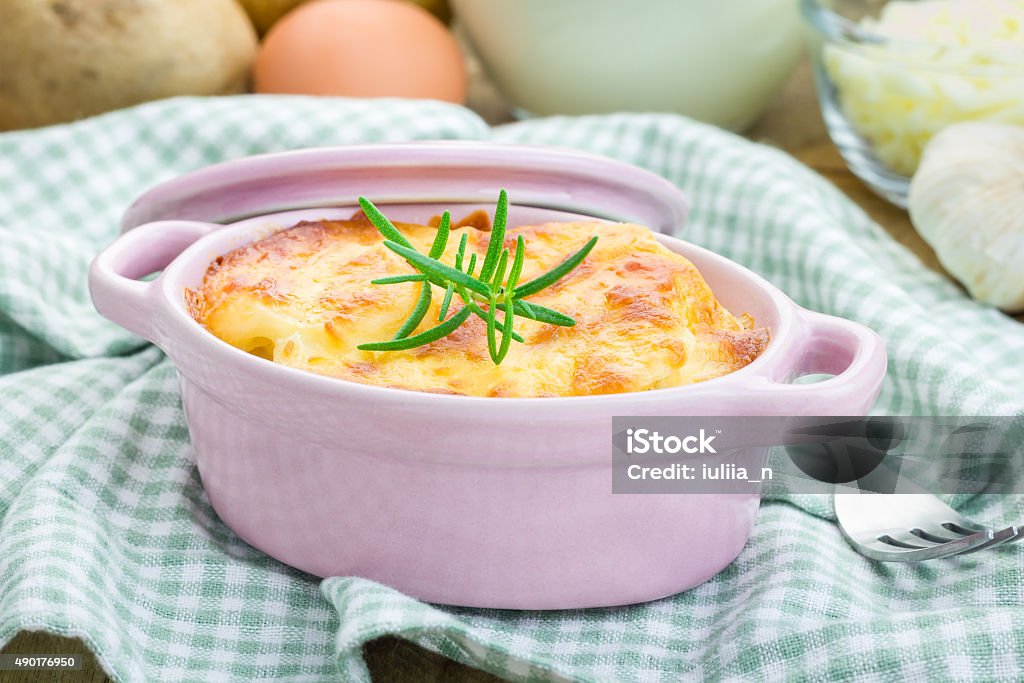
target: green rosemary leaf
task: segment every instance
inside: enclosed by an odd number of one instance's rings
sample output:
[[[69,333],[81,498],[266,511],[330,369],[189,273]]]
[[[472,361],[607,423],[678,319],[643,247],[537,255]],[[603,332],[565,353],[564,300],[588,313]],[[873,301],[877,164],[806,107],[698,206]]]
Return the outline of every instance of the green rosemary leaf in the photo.
[[[416,335],[402,339],[383,342],[368,343],[357,346],[359,350],[376,351],[391,351],[411,349],[430,343],[446,336],[463,324],[470,314],[469,308],[463,308],[451,318],[437,326]]]
[[[516,315],[518,315],[541,322],[566,327],[573,327],[577,322],[571,317],[562,313],[535,303],[529,303],[515,298],[513,305],[513,309]],[[504,310],[504,305],[499,303],[498,310]]]
[[[514,310],[522,310],[519,314],[532,319],[536,319],[536,314],[533,310],[533,305],[525,301],[516,299],[514,303]]]
[[[480,275],[482,281],[488,282],[496,267],[503,247],[507,218],[508,201],[506,192],[503,188],[499,194],[488,248],[483,263]]]
[[[425,281],[421,286],[420,294],[413,310],[409,317],[392,339],[397,340],[405,338],[415,330],[426,315],[428,311],[431,301],[431,284]]]
[[[498,366],[503,361],[509,352],[512,338],[513,331],[514,313],[506,312],[502,328],[502,338],[500,347],[495,362]],[[504,302],[507,310],[510,306],[514,309],[514,294],[510,289],[506,294]]]
[[[524,263],[525,255],[525,244],[523,236],[521,234],[517,236],[516,250],[511,271],[506,286],[507,291],[514,292],[520,277]]]
[[[463,261],[468,239],[468,233],[463,233],[455,258],[455,267],[460,270],[462,270]],[[470,273],[471,275],[471,268]]]
[[[469,292],[462,290],[463,296],[463,300],[483,322],[487,322],[487,312],[478,306]],[[476,267],[476,254],[470,254],[469,259],[469,268],[465,273],[471,275]],[[527,341],[513,332],[512,335],[512,341],[517,342],[521,344]]]
[[[518,343],[525,343],[525,340],[518,334],[514,332],[512,332],[511,336],[512,340]]]
[[[429,277],[432,276],[459,284],[473,291],[489,297],[492,289],[486,284],[466,274],[461,271],[422,254],[412,248],[403,246],[389,240],[383,243],[387,248],[405,258],[415,267]]]
[[[470,293],[463,288],[455,287],[457,291],[467,307],[482,320],[487,321],[487,312],[481,308],[472,297]],[[514,341],[521,343],[526,342],[519,334],[513,333],[512,337]],[[499,305],[499,310],[504,310],[500,304]]]
[[[515,316],[506,316],[502,329],[502,339],[496,356],[493,360],[496,365],[500,365],[507,356],[510,349],[512,337],[512,327]]]
[[[386,239],[390,240],[408,248],[412,248],[412,244],[402,235],[389,219],[388,219],[366,198],[361,196],[357,199],[365,214],[370,221]]]
[[[578,251],[548,272],[517,287],[515,296],[520,299],[533,295],[553,284],[577,267],[586,257],[597,243],[598,237],[594,236]]]
[[[450,213],[446,210],[442,215],[435,239],[429,252],[429,256],[435,259],[439,258],[444,252],[450,232]]]
[[[487,337],[489,354],[492,360],[496,365],[500,363],[498,359],[498,349],[496,339],[496,319],[497,301],[496,296],[492,293],[490,297],[489,304],[487,311]],[[506,318],[515,316],[511,314],[507,314]]]
[[[418,274],[411,274],[387,277],[371,280],[371,284],[380,285],[385,285],[412,282],[425,282],[428,278],[419,272]]]
[[[498,262],[491,284],[492,289],[496,292],[500,291],[504,280],[508,263],[509,251],[507,248],[503,250]]]
[[[507,286],[504,291],[504,302],[505,317],[501,327],[502,335],[501,343],[497,355],[493,360],[497,366],[506,358],[509,352],[513,338],[513,328],[515,316],[515,286],[521,274],[524,260],[524,238],[519,234],[516,243],[516,250]],[[508,258],[509,250],[504,249],[495,277],[494,287],[499,287],[503,281]]]
[[[576,325],[575,319],[567,315],[555,310],[535,304],[531,304],[532,310],[536,321],[563,327],[572,327]],[[520,300],[516,300],[516,304]]]
[[[463,288],[456,286],[455,289],[463,300],[465,305],[470,308],[475,315],[485,322],[487,321],[487,312],[482,309],[476,302],[471,294]],[[477,261],[477,253],[471,253],[468,265],[467,274],[472,277]],[[525,341],[519,334],[513,333],[511,338],[518,343],[524,343]],[[460,245],[460,249],[464,251],[464,246],[466,242],[468,235],[464,233]],[[457,252],[456,257],[456,262],[459,267],[462,263]]]
[[[449,282],[441,305],[439,314],[438,321],[443,321],[447,314],[451,302],[455,287],[454,283]]]

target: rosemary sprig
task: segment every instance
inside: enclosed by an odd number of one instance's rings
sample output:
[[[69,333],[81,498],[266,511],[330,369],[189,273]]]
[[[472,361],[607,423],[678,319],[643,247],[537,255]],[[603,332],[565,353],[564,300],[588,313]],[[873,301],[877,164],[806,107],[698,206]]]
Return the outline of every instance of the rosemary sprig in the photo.
[[[432,296],[431,291],[431,286],[429,282],[425,282],[421,284],[420,294],[412,313],[402,326],[396,333],[393,339],[398,340],[405,338],[415,330],[425,317],[430,305]]]
[[[374,279],[370,283],[380,285],[415,282],[421,285],[417,301],[411,313],[391,340],[358,345],[358,349],[370,351],[390,351],[405,350],[428,344],[452,333],[473,314],[485,320],[489,356],[496,365],[501,363],[509,352],[512,341],[523,342],[523,338],[514,331],[516,316],[568,328],[576,324],[572,317],[524,299],[552,285],[579,266],[594,247],[598,238],[594,236],[580,249],[546,273],[523,284],[519,283],[525,259],[525,241],[522,235],[517,236],[514,253],[504,246],[508,209],[507,192],[500,190],[489,244],[478,275],[474,275],[478,256],[473,252],[466,263],[467,234],[463,234],[455,256],[454,266],[441,262],[451,231],[451,219],[449,211],[443,214],[434,240],[427,255],[420,253],[382,213],[365,197],[358,198],[364,213],[385,239],[384,246],[407,261],[418,273]],[[437,325],[421,333],[412,335],[422,322],[431,304],[433,285],[445,290]],[[445,320],[455,295],[462,299],[463,307],[449,319]],[[503,320],[496,317],[499,311],[504,313]]]
[[[446,265],[438,260],[422,254],[412,247],[406,247],[390,240],[385,240],[384,246],[403,257],[412,265],[430,278],[431,275],[436,279],[454,283],[489,298],[491,288],[490,284],[479,280],[454,267]]]
[[[516,297],[521,299],[536,293],[552,285],[577,267],[586,257],[597,243],[598,238],[594,236],[576,253],[548,272],[516,288]]]
[[[451,318],[443,323],[417,335],[398,340],[363,344],[356,347],[362,350],[379,351],[393,351],[410,349],[430,343],[448,335],[461,325],[468,318],[470,313],[469,309],[464,308]]]

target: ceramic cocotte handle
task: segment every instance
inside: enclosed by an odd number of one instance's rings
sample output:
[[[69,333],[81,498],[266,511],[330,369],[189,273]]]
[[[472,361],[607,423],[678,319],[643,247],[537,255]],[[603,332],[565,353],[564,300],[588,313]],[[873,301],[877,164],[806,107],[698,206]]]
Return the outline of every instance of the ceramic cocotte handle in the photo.
[[[154,314],[155,296],[162,282],[162,276],[146,282],[139,278],[161,271],[188,247],[201,238],[222,226],[204,222],[184,221],[160,221],[141,226],[122,235],[95,258],[90,267],[89,276],[89,288],[96,309],[103,316],[151,342],[157,342],[158,320]]]
[[[837,317],[795,307],[797,324],[784,351],[786,357],[772,367],[787,368],[785,376],[757,376],[743,380],[742,395],[749,408],[740,414],[828,415],[863,415],[870,408],[877,396],[886,372],[887,363],[884,342],[878,334],[864,325]],[[834,375],[821,381],[806,383],[792,383],[797,378],[816,374]]]

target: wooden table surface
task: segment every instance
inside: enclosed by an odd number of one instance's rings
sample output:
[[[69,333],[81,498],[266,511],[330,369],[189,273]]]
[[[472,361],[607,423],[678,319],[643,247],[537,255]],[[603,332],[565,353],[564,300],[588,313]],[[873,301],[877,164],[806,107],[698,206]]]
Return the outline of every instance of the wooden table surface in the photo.
[[[751,139],[776,146],[788,152],[833,182],[900,242],[908,247],[927,266],[939,272],[944,272],[931,249],[915,232],[906,213],[876,196],[851,174],[828,138],[816,100],[809,66],[805,61],[797,69],[789,82],[763,117],[747,134]],[[497,681],[494,677],[455,663],[397,638],[383,638],[368,645],[364,651],[375,680],[424,683],[457,680],[478,683]],[[25,674],[0,671],[0,683],[27,681],[54,682],[74,681],[101,682],[109,680],[78,639],[62,638],[39,632],[22,632],[2,651],[23,654],[86,653],[87,666],[79,672],[41,672]],[[471,79],[469,105],[493,125],[511,120],[505,103],[484,75],[478,63],[471,58],[469,64]]]

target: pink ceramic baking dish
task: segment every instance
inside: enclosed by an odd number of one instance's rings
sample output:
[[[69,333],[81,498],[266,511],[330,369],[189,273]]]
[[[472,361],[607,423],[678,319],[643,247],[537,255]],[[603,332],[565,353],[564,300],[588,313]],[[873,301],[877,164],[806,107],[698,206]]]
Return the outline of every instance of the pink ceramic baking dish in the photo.
[[[359,194],[366,194],[395,219],[422,222],[448,207],[456,214],[493,206],[499,186],[509,189],[512,225],[585,216],[642,223],[664,233],[680,230],[687,208],[677,188],[646,171],[604,158],[560,150],[463,143],[423,143],[310,150],[234,161],[189,174],[144,194],[126,214],[123,235],[95,259],[89,277],[95,306],[103,315],[161,347],[175,363],[196,462],[213,507],[238,536],[277,559],[317,575],[355,575],[373,579],[427,601],[470,606],[539,609],[619,605],[664,597],[701,583],[728,565],[748,540],[759,502],[757,495],[612,495],[611,416],[646,415],[864,415],[876,398],[887,366],[882,341],[865,326],[801,309],[767,281],[734,262],[668,235],[658,236],[663,244],[693,261],[727,307],[770,327],[773,339],[761,357],[740,371],[700,384],[631,394],[563,398],[505,399],[439,395],[350,383],[274,364],[227,345],[198,325],[187,313],[183,291],[198,286],[213,258],[299,220],[351,217]],[[792,384],[791,379],[812,372],[836,376],[815,384]],[[152,282],[137,279],[162,270]]]

